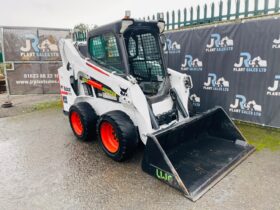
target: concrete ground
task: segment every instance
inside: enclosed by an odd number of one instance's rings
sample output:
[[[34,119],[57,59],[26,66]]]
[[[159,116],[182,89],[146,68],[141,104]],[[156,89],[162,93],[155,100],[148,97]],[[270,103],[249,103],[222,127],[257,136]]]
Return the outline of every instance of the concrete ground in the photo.
[[[182,196],[179,192],[141,171],[141,161],[144,149],[139,149],[135,155],[130,161],[123,163],[116,163],[105,156],[99,147],[96,141],[89,143],[85,143],[77,141],[70,128],[67,117],[63,115],[61,110],[50,109],[7,118],[0,118],[0,209],[103,209],[190,209],[209,209],[213,210],[218,209],[232,209],[237,210],[247,209],[280,210],[280,151],[274,152],[264,150],[253,154],[195,203]]]

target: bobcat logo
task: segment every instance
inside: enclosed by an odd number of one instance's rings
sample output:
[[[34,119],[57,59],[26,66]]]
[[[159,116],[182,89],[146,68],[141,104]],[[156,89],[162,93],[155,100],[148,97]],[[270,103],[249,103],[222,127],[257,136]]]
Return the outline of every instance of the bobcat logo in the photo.
[[[234,66],[233,71],[244,72],[266,72],[267,70],[267,61],[262,59],[260,56],[258,56],[252,59],[252,57],[250,53],[246,52],[241,52],[240,55],[239,61],[238,63],[234,63]]]
[[[173,54],[180,53],[181,46],[175,41],[173,42],[169,39],[167,39],[164,47],[164,53],[166,54],[168,53]]]
[[[201,61],[197,58],[193,59],[193,57],[192,56],[187,54],[188,55],[185,55],[184,63],[181,66],[181,70],[198,71],[202,71],[203,64],[202,61]]]
[[[120,94],[120,95],[125,96],[127,96],[127,92],[128,88],[125,89],[120,87],[120,91],[121,89]]]
[[[224,79],[226,78],[222,77],[218,79],[217,78],[216,74],[212,73],[210,73],[208,74],[208,78],[207,82],[204,82],[204,84],[203,89],[207,90],[224,91],[229,91],[229,81],[228,81]]]
[[[274,96],[280,96],[280,75],[275,75],[275,79],[273,85],[274,86],[269,86],[268,88],[267,95]]]
[[[210,39],[210,44],[209,42],[206,46],[206,52],[224,51],[232,51],[234,45],[233,40],[226,36],[222,38],[220,34],[214,33],[216,34],[211,34]]]
[[[234,104],[230,104],[230,108],[229,111],[231,112],[244,114],[249,115],[257,116],[261,116],[262,109],[261,105],[258,105],[255,100],[252,100],[247,103],[246,97],[238,94],[236,96]]]

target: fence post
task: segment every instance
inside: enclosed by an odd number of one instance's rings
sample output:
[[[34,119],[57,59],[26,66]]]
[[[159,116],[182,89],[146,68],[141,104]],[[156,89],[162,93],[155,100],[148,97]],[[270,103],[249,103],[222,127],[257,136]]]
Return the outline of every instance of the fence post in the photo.
[[[150,20],[150,17],[148,15],[147,20]]]
[[[155,15],[153,15],[152,18],[152,20],[155,20]]]
[[[264,3],[264,14],[268,14],[268,0],[265,0]]]
[[[255,0],[254,5],[254,15],[258,15],[258,11],[259,13],[258,8],[258,0]]]
[[[169,30],[169,23],[170,25],[169,18],[169,12],[166,12],[166,22],[167,30]]]
[[[230,20],[231,16],[231,0],[228,0],[227,3],[227,20]]]
[[[236,3],[236,16],[235,14],[236,19],[238,19],[240,15],[240,0],[237,0]]]
[[[279,0],[275,0],[275,12],[279,12]]]
[[[190,25],[193,25],[193,7],[191,7],[190,12]]]
[[[211,5],[211,22],[215,21],[214,20],[214,18],[215,6],[213,2]]]
[[[174,31],[175,25],[175,13],[173,9],[172,14],[172,28]]]
[[[188,9],[184,8],[184,26],[188,25],[187,24],[187,10]]]
[[[181,12],[179,8],[178,13],[178,21],[177,26],[178,24],[178,30],[180,28],[181,24]]]
[[[247,17],[248,17],[248,12],[249,0],[245,0],[245,7],[244,16]]]
[[[219,21],[223,20],[222,19],[223,7],[223,2],[224,1],[220,0],[219,5]]]
[[[207,20],[207,4],[205,4],[204,7],[204,18],[203,22],[206,22]]]
[[[196,23],[199,24],[200,22],[200,6],[197,6],[197,18],[195,19],[197,19]]]

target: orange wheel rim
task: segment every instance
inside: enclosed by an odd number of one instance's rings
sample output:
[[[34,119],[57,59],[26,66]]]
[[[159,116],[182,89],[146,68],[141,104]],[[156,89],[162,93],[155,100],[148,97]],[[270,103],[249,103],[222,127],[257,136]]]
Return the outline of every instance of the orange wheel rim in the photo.
[[[82,135],[83,131],[83,127],[81,119],[78,113],[74,111],[71,114],[70,121],[71,119],[71,123],[74,131],[77,135]]]
[[[116,135],[115,129],[114,128],[111,123],[105,121],[101,123],[100,128],[100,133],[102,142],[104,146],[109,152],[114,153],[118,151],[119,147],[119,141]]]

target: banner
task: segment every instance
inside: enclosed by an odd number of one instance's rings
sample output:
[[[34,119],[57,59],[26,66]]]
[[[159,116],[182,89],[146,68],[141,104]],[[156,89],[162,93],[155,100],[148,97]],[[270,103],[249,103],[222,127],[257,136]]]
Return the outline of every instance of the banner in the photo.
[[[13,68],[9,70],[7,68],[7,76],[10,94],[36,94],[59,93],[59,88],[57,70],[62,64],[58,47],[58,43],[61,38],[70,38],[70,31],[65,29],[51,29],[39,28],[7,27],[3,29],[3,37],[5,61],[12,64]]]
[[[46,63],[41,64],[39,63],[16,63],[13,71],[8,71],[8,81],[10,90],[10,94],[14,95],[29,94],[44,94],[59,93],[59,84],[57,70],[62,64]]]
[[[204,111],[218,105],[223,107],[232,118],[238,119],[275,127],[280,127],[280,19],[270,18],[272,19],[253,20],[242,23],[234,24],[221,25],[214,27],[195,28],[166,33],[167,39],[164,49],[168,65],[172,69],[191,75],[194,85],[191,91],[191,100],[198,111]]]

